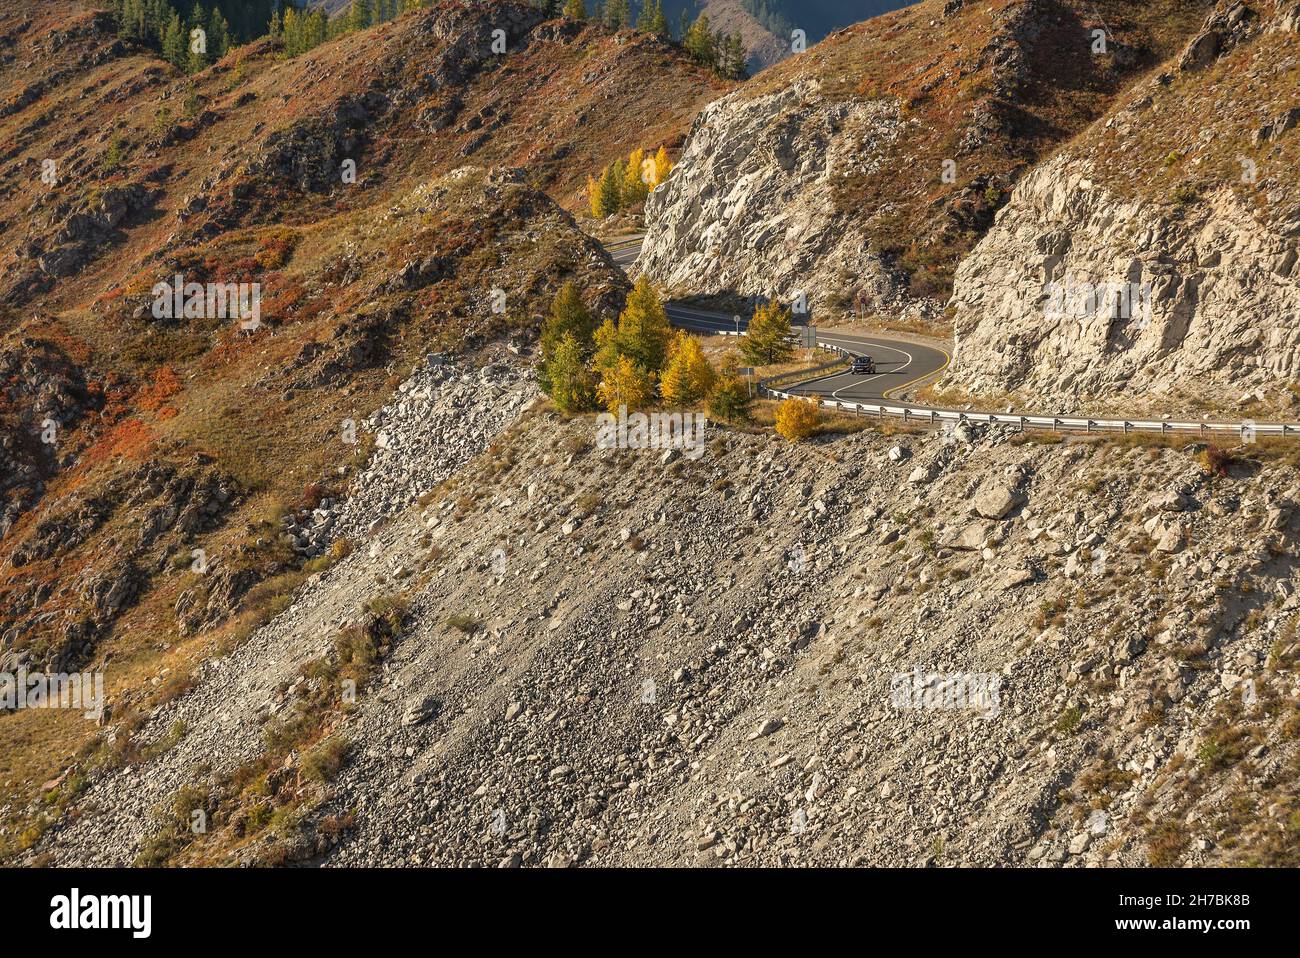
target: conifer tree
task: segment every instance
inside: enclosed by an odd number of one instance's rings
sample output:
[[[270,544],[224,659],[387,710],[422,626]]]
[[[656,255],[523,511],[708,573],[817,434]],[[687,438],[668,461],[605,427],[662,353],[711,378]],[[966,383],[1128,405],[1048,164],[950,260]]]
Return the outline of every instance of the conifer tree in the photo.
[[[708,399],[708,410],[710,417],[716,420],[731,422],[741,422],[749,419],[749,410],[752,399],[749,393],[749,386],[738,376],[738,364],[733,354],[728,358]]]
[[[649,187],[645,180],[645,171],[643,165],[645,161],[644,150],[637,148],[630,153],[624,173],[620,192],[622,208],[630,208],[644,202],[648,194]]]
[[[623,176],[620,169],[621,163],[613,163],[603,171],[598,187],[598,217],[603,218],[619,212],[622,207],[622,184]]]
[[[584,21],[588,17],[584,0],[566,0],[563,13],[566,18],[579,21]]]
[[[185,69],[188,53],[185,37],[179,16],[173,11],[165,30],[161,50],[163,58],[168,62],[180,69]]]
[[[208,26],[208,16],[201,4],[196,3],[192,9],[189,18],[184,27],[186,52],[185,69],[192,73],[201,71],[208,65],[210,48],[208,44],[210,39],[207,34]]]
[[[686,33],[683,39],[683,46],[686,51],[697,63],[713,69],[717,63],[717,56],[715,39],[710,27],[710,22],[707,14],[701,13]]]
[[[661,145],[654,159],[655,169],[655,173],[654,182],[652,188],[656,187],[665,181],[672,169],[673,165],[669,158],[665,147]]]
[[[713,389],[716,379],[716,373],[705,355],[697,338],[683,331],[678,331],[673,337],[665,370],[660,381],[660,391],[665,402],[674,407],[684,407],[692,405],[707,397]]]
[[[283,22],[283,36],[285,53],[291,58],[305,51],[302,43],[302,18],[293,7],[287,7],[284,13]]]
[[[750,321],[747,334],[741,341],[741,350],[746,359],[754,366],[766,365],[788,361],[794,353],[794,345],[790,342],[791,328],[791,312],[777,303],[768,303],[758,308]]]
[[[664,39],[671,39],[671,29],[667,18],[663,10],[662,0],[654,0],[654,11],[651,18],[650,31],[656,35]]]
[[[550,314],[543,326],[541,337],[542,360],[538,379],[544,391],[551,392],[554,381],[552,359],[556,355],[560,342],[567,337],[572,337],[579,348],[579,362],[584,368],[594,347],[593,338],[596,328],[596,319],[584,303],[574,283],[568,281],[557,293],[552,303]]]
[[[209,55],[214,63],[220,59],[229,51],[230,43],[230,31],[229,24],[218,6],[214,6],[209,18],[208,35],[208,47]]]
[[[353,0],[348,16],[347,29],[351,31],[359,31],[367,28],[374,22],[370,0]]]
[[[587,366],[582,346],[572,332],[566,332],[554,346],[547,360],[547,390],[558,409],[567,414],[590,408],[594,401],[595,394],[592,375]]]
[[[625,308],[619,319],[618,330],[618,346],[621,353],[632,358],[639,366],[650,372],[659,372],[666,362],[668,345],[672,331],[659,294],[645,274],[641,274],[627,300]]]
[[[597,396],[600,402],[610,413],[618,414],[622,406],[630,412],[640,410],[649,404],[654,395],[654,380],[652,375],[633,361],[630,356],[619,356],[613,366],[605,370],[597,390]]]

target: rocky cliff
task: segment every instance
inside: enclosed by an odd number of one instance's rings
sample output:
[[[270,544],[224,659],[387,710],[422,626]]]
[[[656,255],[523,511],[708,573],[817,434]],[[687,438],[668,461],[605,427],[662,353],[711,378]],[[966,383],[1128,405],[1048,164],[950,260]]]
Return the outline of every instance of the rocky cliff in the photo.
[[[1293,174],[1300,154],[1300,92],[1295,83],[1300,47],[1295,4],[1229,4],[1215,11],[1179,57],[1070,147],[1022,179],[992,228],[958,269],[954,294],[958,353],[947,382],[974,393],[1008,392],[1064,408],[1101,404],[1169,412],[1236,403],[1245,394],[1290,402],[1288,386],[1300,376],[1300,272],[1297,268],[1300,210]],[[1198,117],[1194,133],[1186,128],[1189,110]]]
[[[948,294],[955,265],[985,231],[1016,180],[1044,154],[1089,123],[1144,70],[1174,51],[1201,18],[1198,4],[1166,3],[1135,10],[1128,4],[1056,3],[1045,0],[1013,0],[979,5],[927,2],[856,25],[770,70],[699,114],[674,173],[646,204],[647,239],[640,264],[654,279],[681,291],[791,296],[801,290],[818,306],[889,313],[917,299],[928,302],[931,313]],[[1108,32],[1104,53],[1093,52],[1093,31]]]

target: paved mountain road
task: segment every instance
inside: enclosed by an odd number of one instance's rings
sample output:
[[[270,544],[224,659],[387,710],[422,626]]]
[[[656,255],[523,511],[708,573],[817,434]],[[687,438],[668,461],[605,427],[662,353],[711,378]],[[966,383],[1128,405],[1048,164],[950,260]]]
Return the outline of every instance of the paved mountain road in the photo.
[[[856,355],[871,355],[878,371],[875,375],[855,375],[846,372],[802,383],[789,391],[805,395],[817,395],[844,401],[869,401],[883,399],[908,387],[936,376],[950,361],[950,355],[944,350],[903,340],[818,331],[818,342],[838,347]],[[747,319],[670,302],[665,306],[668,317],[674,326],[702,333],[741,333],[747,328]],[[643,236],[631,236],[611,242],[606,248],[616,264],[626,270],[634,266],[639,257]]]
[[[951,361],[951,355],[942,349],[908,341],[875,336],[863,336],[818,329],[817,342],[855,354],[868,354],[874,358],[878,373],[868,376],[838,373],[807,381],[786,390],[769,390],[772,395],[817,395],[830,404],[839,404],[860,415],[903,417],[914,421],[956,423],[965,420],[1062,431],[1142,431],[1195,434],[1205,437],[1226,434],[1251,443],[1256,434],[1290,436],[1300,434],[1299,423],[1216,422],[1162,418],[1109,419],[1062,413],[1028,414],[947,409],[889,400],[889,396],[938,377]],[[737,335],[745,331],[748,320],[669,301],[665,309],[672,325],[694,331]],[[630,272],[636,267],[644,237],[636,234],[605,245],[615,264]]]

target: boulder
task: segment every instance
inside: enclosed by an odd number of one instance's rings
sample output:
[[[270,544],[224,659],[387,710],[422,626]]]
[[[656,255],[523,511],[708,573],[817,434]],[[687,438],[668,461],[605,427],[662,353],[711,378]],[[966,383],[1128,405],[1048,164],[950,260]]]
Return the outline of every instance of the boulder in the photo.
[[[1001,520],[1026,501],[1024,496],[1007,486],[1000,484],[982,488],[976,495],[973,501],[973,510],[978,515],[990,520]]]

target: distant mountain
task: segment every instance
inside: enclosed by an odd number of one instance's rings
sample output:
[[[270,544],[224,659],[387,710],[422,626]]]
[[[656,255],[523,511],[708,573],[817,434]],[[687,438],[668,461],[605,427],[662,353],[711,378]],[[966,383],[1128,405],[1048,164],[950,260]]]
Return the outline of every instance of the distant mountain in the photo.
[[[701,13],[707,14],[716,29],[741,33],[751,54],[750,67],[755,71],[780,61],[791,53],[791,34],[794,29],[802,29],[810,46],[833,31],[911,5],[907,0],[663,0],[663,9],[677,36],[683,15],[691,22]],[[309,6],[324,8],[332,15],[349,7],[352,0],[310,0]],[[629,0],[634,22],[641,9],[642,0]],[[588,12],[594,15],[601,5],[597,0],[587,0]]]

